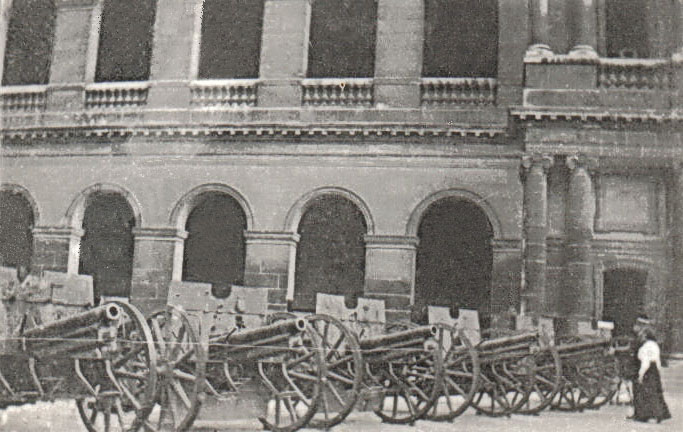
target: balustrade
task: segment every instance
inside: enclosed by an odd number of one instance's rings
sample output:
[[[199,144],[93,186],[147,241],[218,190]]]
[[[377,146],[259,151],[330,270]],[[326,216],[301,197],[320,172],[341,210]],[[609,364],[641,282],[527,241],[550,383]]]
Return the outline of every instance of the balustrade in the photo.
[[[29,112],[44,111],[46,102],[46,86],[42,85],[33,85],[31,86],[14,86],[4,87],[0,89],[0,96],[2,100],[2,112]]]
[[[308,106],[372,106],[374,97],[373,83],[372,79],[358,78],[349,78],[345,79],[306,79],[303,83],[303,105]]]
[[[421,85],[421,101],[422,105],[490,105],[495,104],[497,88],[497,83],[496,79],[490,78],[423,78]]]
[[[147,101],[148,89],[148,82],[110,82],[106,83],[99,83],[88,85],[85,90],[85,104],[86,108],[110,108],[133,107],[145,105]]]
[[[236,79],[232,80],[202,80],[191,83],[191,101],[192,105],[207,107],[224,106],[232,107],[247,106],[255,106],[257,101],[257,85],[258,81],[255,79]]]
[[[672,77],[673,70],[670,61],[665,59],[633,59],[611,58],[602,58],[599,63],[598,80],[598,86],[602,88],[612,89],[666,90],[671,88],[673,82]]]

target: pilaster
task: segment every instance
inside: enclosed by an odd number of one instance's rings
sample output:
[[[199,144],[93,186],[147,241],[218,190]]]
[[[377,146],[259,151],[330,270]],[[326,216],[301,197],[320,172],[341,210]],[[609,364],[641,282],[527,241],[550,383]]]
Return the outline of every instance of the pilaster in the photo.
[[[311,9],[310,0],[265,0],[260,65],[260,82],[258,90],[258,105],[265,107],[285,107],[300,106],[302,102],[302,93],[301,80],[306,76]]]
[[[366,245],[366,260],[364,297],[380,299],[385,301],[387,320],[410,319],[410,308],[414,303],[414,273],[417,247],[419,239],[413,236],[367,235],[364,237]]]
[[[80,241],[85,231],[79,228],[63,227],[38,226],[33,229],[33,248],[32,271],[34,274],[38,274],[46,270],[51,271],[66,272],[72,274],[78,274],[79,266],[79,251]]]
[[[520,292],[522,268],[523,264],[522,249],[522,244],[521,240],[515,239],[492,239],[491,243],[493,259],[491,281],[491,313],[496,314],[512,310],[519,310],[520,302]]]
[[[667,303],[668,307],[667,316],[671,327],[670,340],[670,345],[673,351],[679,352],[683,352],[683,285],[679,282],[683,280],[683,163],[677,162],[673,165],[672,174],[671,192],[673,212],[671,231],[672,237],[673,261],[673,265],[671,277],[671,282],[667,298]]]
[[[2,79],[4,71],[5,53],[7,41],[7,37],[9,26],[9,22],[11,14],[13,0],[0,0],[0,82]]]
[[[263,288],[269,290],[268,296],[269,310],[276,311],[286,310],[287,301],[291,302],[294,298],[294,274],[296,254],[296,248],[300,238],[297,233],[285,232],[247,231],[245,234],[246,250],[244,284],[248,286]]]
[[[374,89],[375,89],[375,103],[389,106],[420,107],[420,84],[423,59],[424,27],[424,15],[423,0],[378,0],[377,40],[376,44]]]

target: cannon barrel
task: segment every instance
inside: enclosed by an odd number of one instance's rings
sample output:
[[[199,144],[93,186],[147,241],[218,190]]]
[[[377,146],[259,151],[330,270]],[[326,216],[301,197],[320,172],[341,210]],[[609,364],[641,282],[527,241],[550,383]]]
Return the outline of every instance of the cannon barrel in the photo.
[[[120,315],[120,308],[114,304],[106,304],[78,314],[56,321],[41,325],[23,332],[21,336],[27,339],[40,339],[61,338],[68,334],[78,330],[84,327],[89,327],[94,324],[105,323],[118,319]]]
[[[437,336],[437,326],[422,326],[416,328],[387,334],[364,339],[360,341],[360,347],[362,351],[371,350],[377,348],[394,348],[410,341],[418,341],[421,343],[427,338]]]
[[[238,346],[241,345],[257,345],[262,341],[280,335],[291,335],[305,330],[307,324],[305,319],[298,318],[279,321],[269,325],[252,329],[248,329],[226,335],[223,337],[213,340],[211,344],[218,344]]]
[[[557,348],[558,353],[563,357],[575,355],[580,356],[586,354],[602,351],[610,347],[610,343],[609,340],[603,339],[599,339],[595,340],[591,340],[558,345]]]
[[[475,347],[481,353],[501,351],[505,351],[507,349],[517,348],[521,346],[528,346],[536,343],[537,339],[537,333],[524,333],[518,335],[508,336],[491,339],[483,341]]]

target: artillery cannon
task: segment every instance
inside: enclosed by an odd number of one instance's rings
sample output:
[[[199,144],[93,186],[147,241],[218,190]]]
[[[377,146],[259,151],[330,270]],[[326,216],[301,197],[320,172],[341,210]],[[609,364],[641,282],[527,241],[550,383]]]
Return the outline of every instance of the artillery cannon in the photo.
[[[131,431],[143,427],[152,408],[156,389],[156,353],[151,333],[141,313],[128,303],[112,302],[86,310],[91,304],[70,304],[66,299],[80,296],[64,295],[69,290],[92,289],[91,281],[84,284],[82,279],[75,287],[67,281],[83,276],[53,274],[39,280],[40,290],[37,296],[34,287],[24,286],[26,293],[11,289],[12,295],[3,300],[8,323],[19,323],[16,327],[12,326],[0,358],[0,406],[32,403],[39,400],[75,399],[84,424],[89,431]],[[67,315],[50,322],[42,322],[42,317],[55,315],[56,310],[60,314],[68,310]],[[55,289],[50,282],[56,278],[68,282]]]

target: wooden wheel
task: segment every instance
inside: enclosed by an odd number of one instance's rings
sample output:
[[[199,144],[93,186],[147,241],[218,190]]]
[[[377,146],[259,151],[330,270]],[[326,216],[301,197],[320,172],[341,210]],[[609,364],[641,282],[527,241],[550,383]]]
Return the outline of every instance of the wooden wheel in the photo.
[[[321,402],[316,415],[311,422],[312,427],[324,429],[328,429],[344,420],[353,409],[359,396],[362,384],[364,367],[359,344],[355,335],[338,320],[326,315],[313,315],[306,318],[314,335],[319,339],[324,365],[324,372],[322,381]]]
[[[450,421],[463,413],[471,403],[479,386],[480,365],[477,352],[465,336],[453,327],[443,324],[437,324],[438,332],[437,341],[441,348],[444,359],[444,378],[440,384],[440,396],[425,418],[434,421]]]
[[[619,387],[620,380],[619,375],[619,365],[618,361],[614,356],[606,355],[602,359],[598,360],[600,364],[596,371],[596,375],[598,386],[598,391],[596,396],[591,402],[589,408],[592,409],[597,409],[611,401],[614,397]]]
[[[369,365],[370,373],[379,385],[383,386],[383,396],[379,406],[375,408],[375,413],[381,418],[383,422],[395,424],[412,424],[417,420],[425,417],[436,401],[440,393],[444,374],[442,354],[437,342],[429,340],[425,345],[424,349],[410,351],[404,356],[386,363]],[[415,326],[406,324],[392,327],[395,331]]]
[[[106,354],[112,357],[105,362],[106,372],[116,387],[116,391],[100,392],[96,386],[91,397],[76,400],[79,414],[87,430],[91,432],[131,432],[139,430],[144,424],[153,408],[157,387],[157,356],[152,334],[143,316],[135,307],[123,302],[114,302],[120,309],[121,314],[117,328],[117,351]]]
[[[153,333],[158,353],[157,371],[158,379],[158,390],[156,400],[156,406],[145,425],[148,430],[154,431],[158,430],[179,432],[188,430],[199,412],[205,374],[206,353],[199,340],[197,335],[185,313],[176,307],[169,305],[165,310],[159,311],[150,316],[147,321]]]
[[[582,365],[574,363],[563,366],[563,382],[551,405],[552,410],[565,411],[581,411],[589,407],[594,399],[597,397],[597,381],[587,378],[582,371]]]
[[[532,355],[521,358],[507,358],[497,359],[481,366],[481,385],[471,403],[479,413],[495,417],[509,415],[521,409],[529,398],[534,380],[534,368]]]
[[[276,432],[293,432],[307,425],[320,405],[322,380],[324,375],[324,365],[320,340],[315,334],[310,326],[306,326],[305,335],[297,335],[290,338],[289,345],[290,349],[274,358],[267,358],[258,362],[258,373],[264,385],[270,392],[270,400],[265,413],[259,419],[264,428]]]
[[[534,359],[535,369],[533,385],[530,395],[526,403],[516,412],[522,414],[536,414],[550,405],[558,392],[559,392],[562,384],[562,366],[559,354],[555,347],[550,346],[543,349],[534,355]]]

